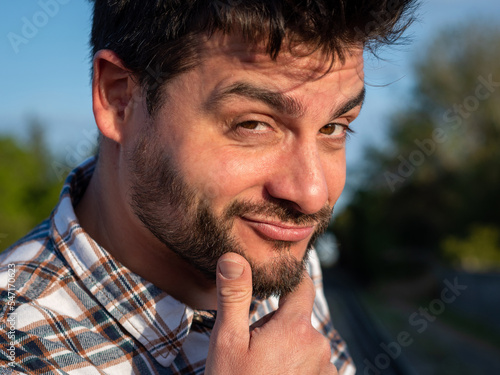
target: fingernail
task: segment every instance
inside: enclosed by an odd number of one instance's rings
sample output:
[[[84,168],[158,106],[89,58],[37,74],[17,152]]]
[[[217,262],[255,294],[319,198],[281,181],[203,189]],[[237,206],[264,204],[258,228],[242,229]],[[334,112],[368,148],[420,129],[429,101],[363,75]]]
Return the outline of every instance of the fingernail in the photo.
[[[219,271],[224,278],[232,280],[237,278],[241,276],[243,272],[244,266],[239,263],[236,262],[231,260],[223,260],[219,262]]]

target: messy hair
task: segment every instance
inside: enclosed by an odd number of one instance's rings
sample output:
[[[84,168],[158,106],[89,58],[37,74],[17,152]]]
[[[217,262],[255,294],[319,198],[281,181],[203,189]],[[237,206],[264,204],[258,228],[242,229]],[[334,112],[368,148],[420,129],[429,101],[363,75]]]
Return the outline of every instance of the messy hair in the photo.
[[[379,46],[395,43],[412,21],[416,0],[139,0],[91,0],[94,4],[91,44],[93,54],[102,49],[112,49],[138,80],[145,92],[148,111],[152,116],[162,103],[161,88],[167,81],[197,65],[197,50],[204,37],[220,31],[224,34],[238,32],[250,44],[263,44],[270,57],[275,59],[283,48],[298,43],[323,52],[329,57],[343,60],[350,47],[363,45],[365,49],[374,50]]]

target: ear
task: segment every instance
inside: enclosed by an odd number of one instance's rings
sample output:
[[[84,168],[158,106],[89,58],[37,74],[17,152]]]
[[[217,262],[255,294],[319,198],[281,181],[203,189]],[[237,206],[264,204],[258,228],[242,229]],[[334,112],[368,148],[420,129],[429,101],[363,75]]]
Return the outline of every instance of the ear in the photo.
[[[133,79],[132,74],[124,65],[121,59],[112,50],[100,50],[95,54],[93,62],[93,77],[92,84],[93,110],[97,126],[104,136],[116,142],[121,144],[126,137],[128,128],[127,123],[131,116],[134,109],[134,103],[138,99],[133,97],[140,92],[138,85]]]

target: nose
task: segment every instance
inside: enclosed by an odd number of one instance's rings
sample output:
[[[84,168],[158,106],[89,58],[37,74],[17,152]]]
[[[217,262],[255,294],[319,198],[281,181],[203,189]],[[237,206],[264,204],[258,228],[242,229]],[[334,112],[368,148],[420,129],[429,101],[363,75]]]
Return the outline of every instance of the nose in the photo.
[[[317,212],[324,207],[328,200],[328,187],[326,175],[322,165],[320,156],[316,145],[302,144],[295,145],[288,152],[284,152],[278,160],[276,167],[268,178],[265,187],[268,194],[274,198],[287,201],[291,203],[293,208],[305,214],[312,214]]]

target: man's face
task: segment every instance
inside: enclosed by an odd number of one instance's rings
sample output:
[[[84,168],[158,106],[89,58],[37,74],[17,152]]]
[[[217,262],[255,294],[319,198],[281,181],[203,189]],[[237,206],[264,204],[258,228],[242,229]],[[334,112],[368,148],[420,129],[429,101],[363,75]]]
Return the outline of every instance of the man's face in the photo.
[[[132,206],[137,217],[165,246],[210,278],[214,278],[217,258],[229,251],[240,253],[251,263],[255,294],[263,297],[290,292],[300,281],[308,250],[317,235],[326,229],[335,203],[343,188],[345,180],[345,140],[348,126],[359,113],[364,91],[361,48],[348,55],[343,65],[337,62],[329,72],[330,61],[317,52],[300,58],[283,52],[275,62],[262,50],[250,48],[240,38],[213,36],[200,51],[200,65],[170,81],[165,87],[165,103],[152,119],[143,114],[137,118],[137,138],[129,152]]]

